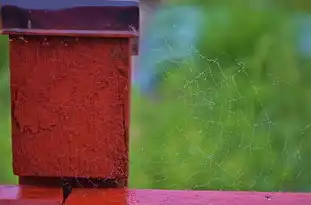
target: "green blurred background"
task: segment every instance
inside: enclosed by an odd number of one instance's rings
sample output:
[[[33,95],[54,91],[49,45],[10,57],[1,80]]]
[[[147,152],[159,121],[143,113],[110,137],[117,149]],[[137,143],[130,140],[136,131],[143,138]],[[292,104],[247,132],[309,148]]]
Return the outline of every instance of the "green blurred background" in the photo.
[[[0,167],[0,183],[11,183],[16,181],[15,177],[12,176],[11,150],[10,127],[10,98],[9,87],[8,64],[8,38],[4,36],[0,36],[0,136],[0,162],[1,160]]]
[[[268,5],[268,10],[254,9],[253,4],[246,0],[224,1],[200,0],[192,1],[205,11],[205,19],[208,29],[202,28],[196,54],[177,64],[167,62],[159,66],[177,68],[167,71],[159,88],[160,99],[149,99],[134,89],[133,93],[130,158],[130,186],[137,188],[250,190],[267,191],[311,191],[311,164],[308,159],[311,155],[311,67],[311,60],[297,52],[297,30],[292,18],[298,12],[308,12],[310,7],[308,1],[251,1]],[[12,176],[10,144],[9,101],[7,52],[7,37],[0,37],[0,161],[0,183],[14,183],[16,179]]]

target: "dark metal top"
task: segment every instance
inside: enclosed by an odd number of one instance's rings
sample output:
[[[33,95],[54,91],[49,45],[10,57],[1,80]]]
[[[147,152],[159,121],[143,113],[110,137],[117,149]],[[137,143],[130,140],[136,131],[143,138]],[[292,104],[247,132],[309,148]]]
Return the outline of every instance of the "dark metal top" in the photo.
[[[139,26],[139,11],[138,0],[54,0],[50,1],[38,0],[0,0],[1,9],[2,33],[10,34],[14,34],[18,33],[23,34],[34,34],[73,35],[75,36],[80,35],[115,36],[138,36]]]

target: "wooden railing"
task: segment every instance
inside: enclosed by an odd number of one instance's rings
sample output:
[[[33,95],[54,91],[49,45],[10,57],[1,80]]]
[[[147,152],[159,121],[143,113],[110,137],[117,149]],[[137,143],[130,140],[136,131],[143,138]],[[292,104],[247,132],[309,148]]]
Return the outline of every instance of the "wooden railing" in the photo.
[[[132,38],[138,38],[139,20],[138,3],[134,1],[98,1],[95,6],[86,0],[79,0],[81,7],[74,7],[72,1],[55,1],[45,6],[45,2],[17,0],[12,3],[3,3],[1,10],[2,33],[9,35],[11,86],[13,161],[14,174],[19,176],[19,185],[0,185],[0,205],[47,205],[58,204],[77,205],[81,204],[130,205],[158,205],[162,204],[175,205],[238,205],[311,205],[311,194],[238,192],[196,191],[140,190],[127,189],[128,171],[128,137],[129,119],[130,71],[133,42]]]

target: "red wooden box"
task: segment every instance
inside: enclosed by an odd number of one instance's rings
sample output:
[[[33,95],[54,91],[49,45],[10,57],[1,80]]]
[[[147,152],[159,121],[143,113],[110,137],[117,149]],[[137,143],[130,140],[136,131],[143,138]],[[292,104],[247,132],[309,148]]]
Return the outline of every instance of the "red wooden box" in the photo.
[[[134,39],[138,36],[139,14],[138,1],[116,0],[68,0],[64,1],[56,0],[50,2],[35,0],[2,0],[1,4],[2,26],[2,33],[9,35],[10,55],[12,121],[13,159],[14,173],[19,176],[62,177],[86,177],[116,179],[126,179],[128,174],[128,128],[131,57]]]

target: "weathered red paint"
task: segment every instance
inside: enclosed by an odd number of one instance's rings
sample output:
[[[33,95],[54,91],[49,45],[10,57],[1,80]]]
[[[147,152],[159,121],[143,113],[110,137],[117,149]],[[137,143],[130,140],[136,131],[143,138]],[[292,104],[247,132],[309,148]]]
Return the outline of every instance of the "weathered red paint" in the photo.
[[[10,35],[10,58],[11,80],[13,160],[14,173],[19,176],[78,177],[93,177],[119,179],[126,179],[128,175],[128,142],[129,90],[131,43],[129,38],[98,38],[47,36],[28,36]]]
[[[59,188],[46,188],[30,186],[0,186],[0,205],[60,205],[62,201],[62,196],[61,189]]]
[[[137,205],[163,205],[161,204],[170,205],[236,205],[311,205],[311,195],[299,193],[295,194],[291,193],[270,193],[248,192],[212,191],[178,191],[156,190],[134,190],[129,192],[129,200],[130,204]]]
[[[311,205],[311,194],[273,193],[239,192],[204,191],[179,191],[157,190],[137,190],[115,189],[106,190],[94,189],[75,189],[68,199],[66,205],[83,205],[94,204],[117,205],[191,205]]]
[[[116,189],[74,189],[72,193],[66,201],[65,205],[88,205],[92,204],[117,205],[311,205],[311,195],[302,193],[270,193],[248,192],[204,191],[178,191],[156,190],[138,190]],[[29,186],[10,187],[4,186],[0,188],[0,205],[21,205],[19,204],[27,205],[56,204],[60,205],[60,190],[56,189],[37,188]]]

